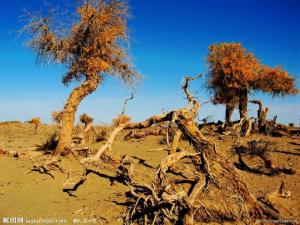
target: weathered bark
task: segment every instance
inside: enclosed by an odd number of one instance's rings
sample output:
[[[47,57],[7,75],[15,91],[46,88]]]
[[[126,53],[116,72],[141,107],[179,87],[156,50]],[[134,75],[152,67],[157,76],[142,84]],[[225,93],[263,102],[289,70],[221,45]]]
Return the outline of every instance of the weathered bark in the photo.
[[[187,96],[189,106],[163,114],[151,117],[144,122],[136,123],[130,123],[126,121],[123,123],[119,123],[106,144],[100,148],[97,154],[93,157],[81,161],[83,164],[91,162],[100,161],[100,156],[105,156],[105,152],[109,150],[116,135],[123,129],[141,129],[149,127],[154,124],[168,121],[176,124],[178,128],[187,141],[192,145],[195,153],[184,151],[171,154],[161,161],[154,179],[151,185],[136,183],[134,179],[131,179],[125,184],[131,186],[130,192],[134,201],[130,200],[125,219],[124,220],[125,224],[131,224],[135,223],[140,224],[166,224],[166,220],[171,224],[176,224],[181,221],[186,225],[191,225],[197,222],[205,222],[216,221],[222,223],[226,221],[247,224],[252,224],[256,219],[275,218],[272,214],[266,216],[264,206],[260,205],[256,200],[249,192],[247,186],[233,166],[221,155],[216,152],[214,143],[205,138],[199,130],[195,122],[195,118],[200,107],[200,103],[194,98],[190,94],[187,89],[188,85],[190,79],[186,78],[186,83],[183,88]],[[189,163],[183,165],[190,168],[192,179],[188,178],[191,182],[191,186],[180,191],[173,177],[168,176],[167,170],[186,157],[192,158]]]
[[[177,125],[180,131],[185,138],[193,147],[196,153],[179,152],[169,155],[161,162],[151,187],[143,188],[141,184],[132,187],[131,194],[136,200],[129,209],[126,223],[131,224],[137,222],[138,224],[147,223],[152,220],[152,224],[166,224],[165,221],[169,221],[171,225],[181,221],[186,225],[191,225],[197,222],[218,221],[221,223],[227,221],[250,224],[256,219],[266,218],[264,209],[249,192],[247,186],[233,166],[223,157],[216,152],[214,143],[205,138],[199,130],[195,123],[194,119],[200,107],[199,102],[191,96],[187,90],[186,91],[189,106],[185,108],[180,109],[164,114],[152,117],[141,123],[133,123],[126,125],[126,129],[141,128],[148,127],[155,123],[166,121],[171,121]],[[191,186],[188,191],[184,190],[178,192],[178,188],[172,177],[168,177],[167,172],[168,168],[172,166],[186,156],[193,157],[192,162],[194,166],[193,173],[197,175],[196,184]],[[144,215],[144,220],[140,220],[141,216]],[[187,88],[188,84],[182,88]]]
[[[64,150],[70,146],[72,138],[72,133],[74,124],[75,116],[76,111],[80,103],[84,98],[85,97],[95,91],[100,82],[100,77],[97,75],[93,75],[95,76],[88,77],[86,81],[72,91],[66,103],[62,112],[61,129],[60,127],[59,135],[59,139],[58,144],[54,152],[55,155],[60,155]]]
[[[225,124],[228,125],[229,125],[231,121],[231,117],[233,113],[235,106],[230,104],[227,104],[226,107],[225,120]]]
[[[172,154],[176,152],[177,148],[181,135],[181,131],[179,130],[177,130],[174,136],[171,147],[170,154]]]
[[[174,224],[183,218],[185,225],[190,225],[196,222],[201,222],[213,220],[241,222],[248,224],[254,220],[264,218],[264,209],[249,192],[247,187],[240,176],[232,165],[225,159],[215,151],[214,144],[206,139],[199,130],[192,118],[196,110],[184,108],[169,113],[151,117],[147,120],[141,123],[133,123],[126,125],[126,129],[140,128],[140,129],[148,127],[155,123],[166,121],[173,121],[178,127],[182,134],[191,144],[195,150],[196,154],[184,152],[174,153],[166,157],[161,163],[158,169],[157,176],[153,181],[151,195],[148,190],[140,195],[136,195],[137,201],[135,205],[140,204],[140,200],[146,195],[145,199],[153,198],[153,205],[158,205],[163,206],[163,202],[175,205],[178,201],[181,208],[185,210],[184,217],[180,217],[180,213],[175,215],[175,220],[171,221]],[[180,192],[173,194],[169,194],[168,187],[175,184],[165,177],[167,169],[172,166],[182,158],[186,156],[193,156],[200,155],[200,162],[195,158],[194,162],[198,161],[200,165],[195,164],[195,173],[204,174],[204,179],[201,178],[193,188],[189,195]],[[144,204],[141,200],[143,207],[142,212],[147,212],[153,208],[147,206],[148,202]],[[170,217],[171,220],[173,215],[167,215],[170,210],[162,209],[163,217]],[[131,213],[135,213],[130,211],[130,220],[134,218]],[[201,107],[197,104],[193,106]],[[229,204],[228,199],[232,200]],[[186,190],[182,192],[188,193]]]
[[[109,138],[105,144],[101,146],[95,156],[82,160],[83,164],[85,162],[95,162],[99,161],[101,157],[105,152],[110,151],[111,151],[111,147],[114,140],[117,134],[123,130],[125,125],[126,124],[121,124],[113,130]]]
[[[225,123],[225,125],[230,125],[233,112],[236,106],[238,105],[239,109],[240,117],[240,119],[245,118],[247,118],[247,109],[248,95],[248,91],[246,88],[242,88],[233,92],[236,95],[231,96],[231,97],[226,104]]]
[[[242,125],[241,130],[241,136],[247,137],[250,136],[252,129],[253,125],[253,121],[254,122],[252,118],[247,118],[249,119],[245,119]]]
[[[252,100],[248,102],[250,102],[254,104],[257,104],[259,108],[258,107],[257,116],[257,121],[259,132],[263,132],[263,133],[267,132],[268,124],[267,118],[269,110],[269,107],[263,108],[263,104],[262,104],[261,100]]]
[[[239,90],[239,108],[240,118],[247,118],[247,112],[248,96],[248,90],[245,88],[243,88]]]

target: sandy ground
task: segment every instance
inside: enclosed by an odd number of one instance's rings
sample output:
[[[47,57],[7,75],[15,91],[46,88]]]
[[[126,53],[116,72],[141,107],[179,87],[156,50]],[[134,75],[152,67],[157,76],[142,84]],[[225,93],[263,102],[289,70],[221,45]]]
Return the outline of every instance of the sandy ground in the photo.
[[[54,179],[48,175],[35,172],[28,172],[36,162],[42,157],[40,152],[33,151],[35,146],[44,143],[49,136],[56,128],[49,125],[42,125],[35,135],[33,125],[24,123],[0,123],[0,149],[2,145],[8,150],[20,152],[20,158],[15,158],[11,156],[0,156],[0,224],[7,219],[35,220],[28,224],[32,224],[40,219],[51,219],[54,224],[122,224],[122,213],[126,207],[115,203],[124,201],[124,194],[127,190],[126,186],[116,182],[112,184],[110,180],[104,177],[100,177],[92,174],[88,175],[87,182],[80,186],[76,192],[76,196],[70,196],[62,191],[62,187],[67,178],[67,174],[57,171],[53,173]],[[293,167],[298,173],[291,175],[282,174],[274,176],[255,174],[239,170],[253,195],[257,197],[270,194],[278,189],[283,180],[285,184],[285,189],[292,192],[291,198],[273,198],[275,206],[278,208],[283,219],[289,219],[300,222],[300,185],[299,181],[300,161],[299,155],[300,151],[300,139],[292,138],[279,138],[253,135],[242,140],[245,141],[259,138],[273,142],[276,149],[280,151],[271,153],[271,158],[276,165]],[[138,178],[144,182],[150,182],[155,173],[155,169],[159,164],[160,160],[168,154],[166,151],[150,151],[165,147],[160,143],[161,137],[150,136],[143,139],[126,141],[116,140],[113,145],[113,152],[117,155],[125,154],[134,158],[135,169]],[[216,143],[218,153],[229,159],[231,163],[237,162],[237,157],[232,154],[231,147],[234,140],[231,136],[218,137],[212,135],[210,138]],[[63,165],[70,173],[75,174],[80,172],[80,168],[75,162],[64,158]],[[90,146],[95,150],[104,143],[100,142]],[[188,149],[188,143],[180,142],[181,147]],[[29,152],[35,156],[30,159],[24,156]],[[287,154],[288,151],[297,154]]]

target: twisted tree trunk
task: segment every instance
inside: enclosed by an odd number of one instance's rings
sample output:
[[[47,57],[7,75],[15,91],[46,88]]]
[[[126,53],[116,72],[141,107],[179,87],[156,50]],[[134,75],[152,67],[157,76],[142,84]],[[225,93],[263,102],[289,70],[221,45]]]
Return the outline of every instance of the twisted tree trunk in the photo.
[[[204,136],[198,128],[195,119],[201,105],[190,93],[187,89],[190,81],[196,78],[185,77],[186,82],[183,88],[186,94],[189,106],[167,113],[153,116],[142,122],[132,123],[127,121],[123,123],[119,123],[111,135],[106,144],[101,147],[95,156],[81,160],[82,164],[87,165],[90,163],[100,162],[102,156],[105,156],[105,152],[110,150],[114,139],[119,132],[124,129],[141,129],[149,127],[155,124],[169,121],[176,124],[181,134],[192,146],[195,152],[194,154],[187,151],[176,152],[169,155],[161,161],[151,185],[136,182],[130,175],[133,167],[125,175],[131,179],[125,183],[130,186],[130,190],[127,194],[129,199],[128,205],[124,219],[124,224],[179,224],[190,225],[207,222],[217,222],[221,224],[227,223],[242,224],[254,224],[256,219],[278,219],[277,214],[258,202],[250,193],[246,184],[234,166],[222,155],[217,153],[215,144]],[[169,176],[167,170],[185,157],[193,157],[184,167],[191,171],[192,178],[185,178],[192,182],[189,186],[178,186],[179,182],[175,182],[174,176]]]
[[[75,116],[76,111],[80,103],[86,96],[90,94],[96,90],[100,82],[100,78],[96,73],[95,75],[88,77],[84,83],[74,89],[73,90],[70,95],[66,103],[62,112],[61,129],[60,127],[59,135],[59,139],[58,144],[54,152],[55,155],[59,155],[70,146],[72,138],[72,133],[74,124]]]

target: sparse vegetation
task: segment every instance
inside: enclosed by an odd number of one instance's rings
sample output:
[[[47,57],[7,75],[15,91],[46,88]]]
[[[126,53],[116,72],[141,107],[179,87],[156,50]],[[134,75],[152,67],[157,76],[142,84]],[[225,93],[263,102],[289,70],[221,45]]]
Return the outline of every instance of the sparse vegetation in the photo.
[[[68,18],[60,15],[63,10],[56,11],[48,4],[48,13],[26,13],[27,25],[23,28],[29,35],[28,45],[36,52],[38,62],[63,64],[66,70],[62,80],[65,86],[74,81],[81,83],[70,94],[62,110],[51,112],[53,124],[42,124],[39,116],[25,122],[14,121],[0,122],[0,162],[3,169],[0,173],[0,208],[4,224],[8,215],[27,217],[23,212],[37,218],[64,218],[69,223],[121,224],[128,225],[166,225],[227,224],[255,224],[280,223],[296,224],[300,219],[299,209],[300,129],[294,123],[284,124],[277,122],[277,115],[272,119],[268,118],[270,110],[260,99],[248,100],[249,93],[256,91],[270,93],[274,96],[298,95],[295,78],[280,66],[272,68],[263,64],[239,43],[219,43],[210,45],[207,60],[209,68],[206,86],[214,97],[204,102],[190,91],[191,84],[203,75],[184,76],[181,89],[186,100],[186,106],[151,116],[140,122],[132,122],[133,118],[125,113],[129,102],[135,99],[135,90],[124,102],[123,106],[109,124],[99,126],[89,114],[83,113],[74,122],[77,109],[86,96],[94,92],[107,76],[115,76],[131,88],[139,77],[130,60],[127,49],[129,43],[128,28],[129,8],[126,0],[86,0],[77,2]],[[215,122],[201,110],[206,103],[225,104],[225,121]],[[257,107],[257,116],[248,117],[248,102]],[[241,119],[231,122],[232,113],[238,107]]]

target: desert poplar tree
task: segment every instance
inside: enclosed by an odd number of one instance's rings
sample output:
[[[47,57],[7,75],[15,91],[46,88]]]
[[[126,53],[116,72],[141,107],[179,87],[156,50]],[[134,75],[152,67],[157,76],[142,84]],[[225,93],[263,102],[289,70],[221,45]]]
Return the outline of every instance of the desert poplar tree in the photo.
[[[36,53],[39,62],[51,62],[65,65],[67,70],[62,79],[63,84],[67,85],[76,80],[80,85],[74,88],[68,98],[62,111],[61,125],[59,133],[59,142],[53,154],[60,154],[69,148],[71,143],[75,114],[80,102],[88,95],[94,92],[102,82],[105,76],[111,75],[119,77],[126,84],[131,86],[139,76],[132,66],[130,58],[127,53],[128,41],[128,35],[127,22],[129,13],[127,3],[122,0],[88,0],[78,3],[73,14],[74,22],[64,22],[60,27],[62,17],[55,16],[57,11],[50,8],[45,16],[37,13],[31,13],[27,14],[28,22],[24,28],[30,36],[28,44]]]
[[[225,119],[226,124],[229,124],[234,108],[238,106],[240,114],[240,118],[247,117],[247,113],[248,95],[250,91],[257,90],[273,94],[274,96],[278,95],[297,94],[298,92],[296,87],[294,78],[286,71],[280,67],[271,68],[268,66],[262,65],[252,52],[249,52],[238,43],[220,43],[209,46],[209,52],[207,57],[207,61],[209,65],[209,74],[207,82],[208,89],[213,93],[213,103],[218,104],[225,104],[226,108]]]

